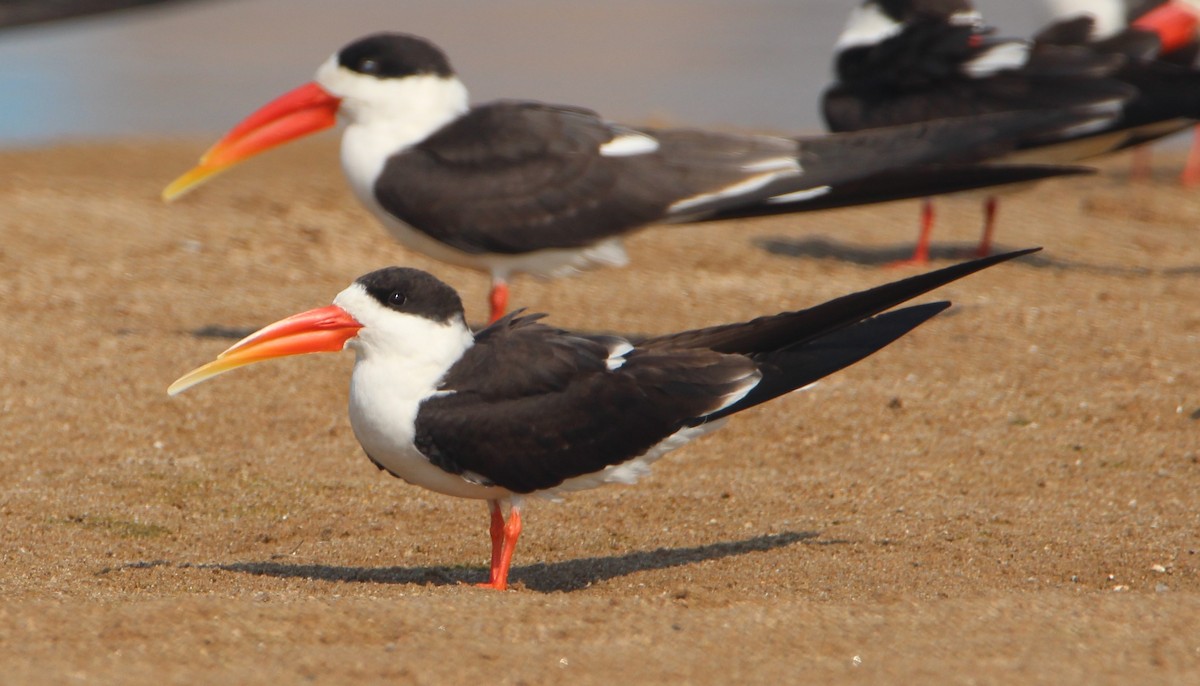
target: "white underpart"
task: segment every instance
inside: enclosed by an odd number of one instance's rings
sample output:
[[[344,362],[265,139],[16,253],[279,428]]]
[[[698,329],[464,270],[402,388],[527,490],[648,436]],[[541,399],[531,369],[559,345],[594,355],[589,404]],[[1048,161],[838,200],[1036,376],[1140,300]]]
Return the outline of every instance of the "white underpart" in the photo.
[[[486,499],[506,497],[508,490],[480,485],[438,468],[414,447],[415,423],[420,403],[438,392],[437,385],[447,371],[473,343],[473,335],[459,317],[443,325],[422,317],[395,312],[382,306],[357,283],[338,294],[334,302],[365,326],[346,346],[357,354],[349,392],[349,416],[354,433],[366,453],[388,471],[415,485],[451,496]]]
[[[832,186],[825,185],[807,189],[801,190],[768,198],[766,202],[769,204],[779,204],[783,203],[804,201],[819,197],[827,194],[832,190]]]
[[[842,32],[834,46],[835,52],[840,52],[851,48],[873,46],[902,32],[904,26],[890,17],[875,3],[871,2],[852,11]]]
[[[590,489],[613,483],[631,485],[650,473],[650,466],[665,454],[682,447],[693,440],[722,427],[726,421],[725,418],[693,427],[687,427],[678,431],[654,446],[644,454],[620,464],[608,466],[601,471],[568,479],[556,487],[537,492],[537,495],[553,500],[557,500],[567,493]]]
[[[1083,15],[1092,17],[1094,21],[1094,27],[1091,36],[1092,40],[1101,40],[1111,37],[1126,27],[1125,14],[1125,3],[1121,0],[1049,0],[1048,4],[1054,17],[1061,19],[1069,19]]]
[[[622,133],[600,147],[599,151],[602,156],[611,157],[622,157],[655,153],[660,147],[658,140],[649,135],[631,131]]]
[[[384,210],[373,197],[359,197],[364,206],[374,214],[395,240],[408,248],[444,262],[489,273],[494,281],[507,281],[512,274],[525,273],[544,278],[555,278],[568,276],[597,267],[624,267],[629,261],[620,238],[614,237],[580,248],[548,249],[519,254],[471,253],[459,250],[434,239],[399,220]]]
[[[1000,43],[990,48],[973,59],[964,63],[961,69],[968,76],[974,78],[981,78],[993,75],[1002,71],[1018,69],[1026,65],[1029,59],[1031,45],[1022,41]]]
[[[571,276],[584,270],[600,267],[622,267],[627,265],[629,260],[620,239],[614,237],[581,248],[551,249],[521,254],[507,255],[472,255],[473,263],[483,266],[475,267],[488,271],[495,279],[506,280],[513,273],[526,273],[545,278],[557,278]]]

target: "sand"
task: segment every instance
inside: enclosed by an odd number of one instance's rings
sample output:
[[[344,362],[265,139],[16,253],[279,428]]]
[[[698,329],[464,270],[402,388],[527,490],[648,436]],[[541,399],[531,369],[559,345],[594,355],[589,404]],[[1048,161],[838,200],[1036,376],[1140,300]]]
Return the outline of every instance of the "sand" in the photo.
[[[509,593],[481,591],[488,551],[485,507],[418,490],[377,471],[359,451],[344,413],[350,356],[311,356],[241,370],[170,399],[167,383],[222,350],[230,341],[194,334],[205,327],[247,329],[323,303],[361,273],[393,262],[428,269],[461,290],[473,321],[483,318],[487,279],[400,249],[349,197],[328,137],[258,159],[169,207],[157,200],[160,187],[191,164],[207,141],[136,141],[1,152],[0,297],[4,312],[0,448],[0,681],[13,684],[546,683],[1200,683],[1200,198],[1173,183],[1179,159],[1160,158],[1155,182],[1130,183],[1118,158],[1100,176],[1045,184],[1003,199],[999,241],[1008,248],[1044,245],[1044,253],[959,281],[921,300],[951,299],[956,306],[888,349],[818,385],[737,417],[726,428],[667,457],[644,482],[529,505]],[[570,327],[654,334],[805,306],[915,272],[879,267],[912,247],[917,209],[911,202],[817,214],[644,231],[629,242],[632,266],[553,282],[518,279],[513,300]],[[964,196],[942,202],[934,264],[946,264],[977,235],[978,202]]]

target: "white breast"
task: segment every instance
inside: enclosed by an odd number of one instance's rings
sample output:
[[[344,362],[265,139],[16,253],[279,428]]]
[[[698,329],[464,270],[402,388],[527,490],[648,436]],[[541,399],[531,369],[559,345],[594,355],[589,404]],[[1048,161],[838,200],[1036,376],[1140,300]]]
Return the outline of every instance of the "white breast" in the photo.
[[[484,487],[445,471],[430,463],[414,446],[416,418],[421,402],[438,393],[437,386],[446,373],[473,343],[473,335],[458,316],[449,323],[438,323],[425,318],[384,308],[356,283],[339,294],[334,302],[365,326],[346,346],[357,354],[351,378],[349,398],[349,416],[354,433],[366,453],[381,466],[406,481],[439,493],[466,498],[500,498],[508,493],[503,489]]]

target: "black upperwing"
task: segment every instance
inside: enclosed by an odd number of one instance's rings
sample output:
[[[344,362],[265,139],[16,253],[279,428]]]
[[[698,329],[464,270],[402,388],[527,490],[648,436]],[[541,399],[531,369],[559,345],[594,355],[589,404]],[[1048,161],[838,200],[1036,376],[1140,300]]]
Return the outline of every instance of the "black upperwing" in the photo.
[[[832,131],[848,131],[941,118],[1017,110],[1068,108],[1106,102],[1116,105],[1134,95],[1134,89],[1108,77],[1120,67],[1122,58],[1081,48],[1037,45],[1021,40],[993,38],[989,29],[952,23],[942,18],[923,16],[907,20],[901,32],[876,44],[848,48],[835,57],[837,79],[823,95],[822,105],[827,124]]]
[[[801,176],[779,178],[735,197],[715,198],[694,209],[703,211],[685,217],[689,221],[705,221],[862,205],[1090,172],[1085,168],[1042,165],[989,165],[977,164],[1021,148],[1027,140],[1056,135],[1064,130],[1089,129],[1106,126],[1116,114],[1105,107],[1086,106],[1073,109],[999,112],[971,117],[956,117],[850,132],[798,138]]]
[[[878,316],[884,310],[951,281],[1031,251],[1027,250],[968,262],[840,298],[806,310],[647,339],[634,348],[618,337],[573,334],[538,323],[536,317],[507,316],[478,334],[476,343],[448,373],[437,394],[422,403],[416,422],[416,446],[434,464],[451,473],[523,493],[552,488],[570,478],[596,472],[638,457],[681,429],[711,421],[794,390],[872,354],[947,307],[944,302],[917,306]]]
[[[695,133],[678,142],[673,134],[660,143],[655,132],[643,132],[609,123],[587,110],[525,102],[499,102],[477,107],[412,148],[391,158],[375,187],[377,200],[393,215],[446,244],[469,253],[514,254],[549,248],[581,247],[668,217],[675,202],[723,190],[763,175],[765,170],[793,168],[798,145],[788,138]]]
[[[450,473],[524,493],[555,487],[570,478],[593,473],[642,455],[695,418],[718,409],[759,381],[759,372],[751,359],[704,350],[659,352],[633,350],[617,338],[576,335],[537,323],[536,318],[509,316],[481,332],[476,343],[449,372],[437,395],[423,402],[417,416],[415,445],[433,464]],[[609,357],[617,352],[620,366],[610,370]]]
[[[876,130],[802,138],[724,134],[685,129],[632,129],[607,123],[589,111],[531,103],[501,102],[476,108],[418,145],[389,159],[375,186],[376,197],[386,211],[441,242],[468,253],[518,254],[551,248],[578,248],[662,220],[690,220],[766,203],[815,188],[818,195],[844,183],[855,184],[877,173],[902,171],[918,165],[986,158],[1013,150],[1021,139],[1047,131],[1107,120],[1108,114],[1087,108],[1069,111],[997,113],[981,117],[945,119]]]
[[[915,276],[835,299],[809,309],[759,318],[746,323],[713,327],[654,338],[643,342],[643,346],[657,348],[694,347],[746,354],[758,364],[764,378],[742,400],[699,420],[707,421],[738,412],[814,382],[878,351],[948,307],[951,303],[941,302],[909,307],[884,314],[879,313],[931,290],[991,266],[1041,250],[1033,248],[978,259]]]
[[[872,316],[931,290],[997,264],[1041,250],[1041,248],[1031,248],[973,260],[907,278],[841,297],[807,309],[761,317],[745,322],[709,327],[649,338],[639,343],[639,347],[658,349],[704,349],[727,353],[746,354],[765,353],[803,344]]]

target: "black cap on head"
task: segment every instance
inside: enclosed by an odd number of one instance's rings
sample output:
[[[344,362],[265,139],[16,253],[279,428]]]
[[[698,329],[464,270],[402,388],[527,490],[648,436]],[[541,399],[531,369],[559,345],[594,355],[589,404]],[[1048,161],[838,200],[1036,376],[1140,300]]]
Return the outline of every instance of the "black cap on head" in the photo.
[[[359,277],[356,282],[364,287],[368,294],[385,307],[400,312],[417,315],[439,323],[446,323],[457,317],[463,317],[462,302],[455,290],[432,275],[417,269],[398,267],[387,267]]]
[[[396,33],[381,33],[362,38],[344,47],[338,54],[339,65],[356,72],[382,78],[400,78],[416,75],[433,75],[450,78],[454,73],[445,55],[437,46],[418,36]]]

